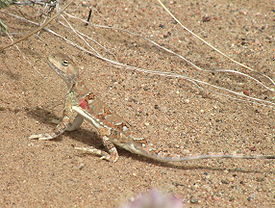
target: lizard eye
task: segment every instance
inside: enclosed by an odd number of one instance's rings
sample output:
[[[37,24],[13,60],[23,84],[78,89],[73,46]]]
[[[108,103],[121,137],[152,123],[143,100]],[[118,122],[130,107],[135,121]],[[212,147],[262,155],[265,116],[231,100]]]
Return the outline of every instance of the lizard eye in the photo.
[[[65,60],[63,60],[62,63],[63,66],[68,66],[69,65],[69,61]]]

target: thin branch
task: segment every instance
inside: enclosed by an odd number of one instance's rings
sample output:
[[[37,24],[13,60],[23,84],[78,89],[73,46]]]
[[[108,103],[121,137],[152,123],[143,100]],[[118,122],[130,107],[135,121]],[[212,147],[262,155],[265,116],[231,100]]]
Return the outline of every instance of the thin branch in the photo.
[[[101,47],[108,53],[111,54],[115,59],[115,55],[111,52],[105,47],[101,44],[87,35],[79,31],[72,26],[62,14],[61,16],[65,21],[68,24],[66,25],[60,21],[58,21],[61,25],[67,28],[70,28],[79,38],[83,40],[85,44],[89,47],[96,53],[99,55],[100,55],[99,52],[98,52],[84,39],[87,38],[87,39],[92,41]],[[84,37],[86,38],[83,38]]]
[[[263,76],[269,80],[273,85],[275,85],[274,81],[271,78],[264,74],[256,71],[254,70],[250,67],[235,60],[224,53],[222,52],[218,49],[200,37],[183,25],[168,9],[160,0],[157,0],[159,3],[170,16],[184,29],[188,32],[190,33],[205,44],[220,54],[236,64],[241,66],[247,69]],[[274,92],[275,90],[275,89],[270,88],[268,89]]]
[[[217,70],[207,70],[200,67],[195,64],[183,56],[167,48],[148,38],[144,37],[139,34],[132,32],[131,31],[115,27],[102,25],[94,24],[92,24],[90,25],[96,27],[101,28],[115,30],[129,34],[140,38],[149,42],[159,48],[169,53],[174,55],[183,60],[189,64],[196,69],[202,71],[212,73],[220,72],[227,73],[231,73],[240,75],[248,78],[256,82],[265,88],[270,91],[274,91],[274,89],[270,88],[255,78],[247,74],[234,70],[221,70],[223,69]],[[84,20],[79,18],[65,12],[63,13],[72,18],[75,18],[83,22],[87,22]]]
[[[63,12],[73,1],[73,0],[69,1],[62,9],[50,18],[42,25],[29,33],[21,38],[12,43],[1,48],[0,47],[0,52],[1,52],[10,47],[26,39],[27,39],[36,33],[41,30],[45,27],[53,20]]]
[[[112,60],[96,54],[93,52],[84,48],[83,47],[78,45],[72,41],[49,29],[47,28],[41,28],[47,31],[60,38],[69,44],[93,56],[101,60],[105,61],[114,65],[115,67],[120,68],[124,68],[129,70],[141,72],[151,74],[168,77],[171,77],[183,79],[191,82],[192,83],[197,83],[211,87],[215,89],[223,91],[243,98],[248,99],[245,101],[261,105],[271,107],[275,107],[275,104],[269,101],[264,100],[257,98],[245,95],[241,93],[236,92],[223,87],[217,86],[203,81],[188,77],[188,76],[178,74],[170,72],[153,70],[150,70],[142,68],[129,65]],[[20,19],[36,25],[40,25],[39,24],[21,17],[19,17]],[[18,17],[17,15],[7,14],[14,17]]]

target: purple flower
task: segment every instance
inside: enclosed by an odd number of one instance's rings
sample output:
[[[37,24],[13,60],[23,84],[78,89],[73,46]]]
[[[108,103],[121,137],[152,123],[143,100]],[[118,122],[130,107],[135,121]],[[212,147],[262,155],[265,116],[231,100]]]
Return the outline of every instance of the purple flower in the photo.
[[[154,190],[150,190],[148,193],[144,193],[137,196],[133,201],[129,203],[125,206],[120,207],[123,208],[183,208],[183,204],[182,201],[171,194],[166,193],[153,189]]]

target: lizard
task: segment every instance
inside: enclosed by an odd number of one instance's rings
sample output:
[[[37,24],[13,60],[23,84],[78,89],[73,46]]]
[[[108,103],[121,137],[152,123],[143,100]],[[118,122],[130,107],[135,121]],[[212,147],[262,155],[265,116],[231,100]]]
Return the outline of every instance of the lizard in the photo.
[[[100,158],[112,162],[116,162],[119,157],[116,146],[136,154],[161,162],[179,162],[202,159],[225,158],[229,158],[233,159],[237,158],[242,159],[275,159],[275,155],[250,155],[232,154],[214,153],[203,155],[180,156],[175,154],[165,153],[159,153],[156,148],[152,148],[146,140],[142,138],[137,138],[133,136],[133,132],[128,122],[114,112],[91,91],[86,88],[79,80],[79,71],[74,62],[66,54],[53,54],[48,57],[48,64],[63,80],[66,83],[68,91],[65,97],[64,105],[63,116],[60,122],[51,133],[31,135],[29,139],[48,140],[55,139],[66,131],[73,131],[80,127],[84,120],[88,121],[96,129],[99,136],[102,140],[103,144],[107,151],[100,150],[93,147],[75,147],[76,149],[91,153],[100,156]]]

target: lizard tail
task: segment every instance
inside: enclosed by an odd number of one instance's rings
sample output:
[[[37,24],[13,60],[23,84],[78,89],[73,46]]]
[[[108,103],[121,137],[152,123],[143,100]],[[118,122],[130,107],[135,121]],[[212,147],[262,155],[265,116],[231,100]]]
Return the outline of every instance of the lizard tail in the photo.
[[[195,160],[208,159],[224,158],[229,159],[275,159],[275,155],[251,155],[233,154],[228,154],[218,153],[202,155],[192,155],[183,157],[181,156],[169,156],[169,154],[159,154],[151,152],[148,151],[140,147],[135,145],[131,145],[131,146],[128,150],[133,153],[158,161],[163,162],[179,162]]]

